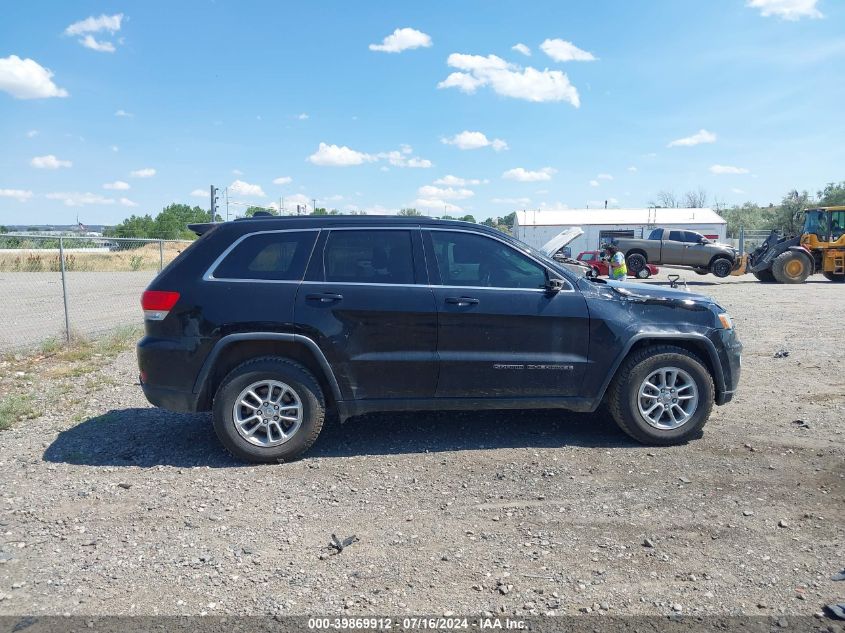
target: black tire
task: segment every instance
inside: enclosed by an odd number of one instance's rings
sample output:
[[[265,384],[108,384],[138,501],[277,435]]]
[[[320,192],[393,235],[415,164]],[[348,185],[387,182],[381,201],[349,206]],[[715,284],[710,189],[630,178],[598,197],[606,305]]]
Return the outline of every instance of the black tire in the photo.
[[[709,274],[709,270],[705,268],[697,268],[693,269],[696,274],[701,275],[705,275]]]
[[[812,272],[813,267],[808,257],[798,252],[792,251],[786,251],[775,258],[772,267],[772,272],[774,277],[777,282],[787,284],[796,284],[803,283],[809,276]]]
[[[627,256],[626,261],[628,270],[633,273],[636,274],[642,269],[646,267],[647,263],[646,257],[640,253],[634,253]]]
[[[680,444],[699,436],[710,415],[715,399],[715,391],[712,377],[705,365],[697,356],[685,349],[669,345],[656,345],[643,348],[633,353],[622,363],[608,389],[607,398],[608,407],[615,421],[622,430],[638,442],[649,445],[671,445]],[[662,367],[677,367],[686,372],[694,381],[698,394],[698,405],[688,420],[678,428],[664,430],[649,424],[640,412],[638,405],[639,389],[645,379]]]
[[[733,262],[729,259],[725,257],[718,257],[712,261],[710,267],[710,272],[718,278],[724,278],[730,275],[733,268]]]
[[[822,272],[823,275],[827,280],[840,283],[845,282],[845,274],[839,274],[828,272]]]
[[[639,279],[647,279],[651,276],[651,272],[647,266],[643,268],[636,272],[636,277]]]
[[[752,273],[760,282],[765,283],[772,283],[776,282],[776,281],[772,272],[770,269],[765,269]]]
[[[325,416],[325,406],[322,391],[317,381],[307,369],[295,362],[277,357],[260,357],[243,363],[231,371],[222,382],[215,395],[212,408],[214,429],[223,446],[236,458],[253,463],[278,463],[292,460],[312,446],[323,427]],[[257,446],[246,439],[237,431],[234,408],[236,400],[244,389],[263,380],[274,380],[289,386],[300,400],[302,411],[301,425],[288,440],[274,446]]]

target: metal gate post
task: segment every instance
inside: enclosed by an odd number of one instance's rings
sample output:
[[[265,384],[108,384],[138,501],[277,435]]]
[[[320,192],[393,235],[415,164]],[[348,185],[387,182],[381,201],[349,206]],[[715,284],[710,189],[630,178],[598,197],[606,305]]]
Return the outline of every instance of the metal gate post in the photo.
[[[159,269],[160,273],[163,268],[163,241],[161,238],[159,241],[160,261],[160,265]]]
[[[62,286],[64,311],[66,334],[66,339],[69,344],[71,336],[69,321],[68,301],[65,268],[65,262],[63,246],[63,238],[59,237],[59,252]]]

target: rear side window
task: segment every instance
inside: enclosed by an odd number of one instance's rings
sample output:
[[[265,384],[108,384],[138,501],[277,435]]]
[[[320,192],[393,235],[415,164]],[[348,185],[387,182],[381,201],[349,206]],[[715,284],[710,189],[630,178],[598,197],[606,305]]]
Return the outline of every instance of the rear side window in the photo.
[[[351,283],[409,284],[415,284],[411,235],[408,230],[374,230],[335,230],[330,233],[324,251],[324,279],[328,282]]]
[[[287,231],[280,232],[261,233],[247,237],[236,246],[215,269],[213,274],[216,279],[289,280],[301,280],[317,235],[317,231]]]
[[[669,232],[669,236],[668,239],[672,241],[677,241],[681,242],[684,241],[683,236],[683,231],[674,230]]]

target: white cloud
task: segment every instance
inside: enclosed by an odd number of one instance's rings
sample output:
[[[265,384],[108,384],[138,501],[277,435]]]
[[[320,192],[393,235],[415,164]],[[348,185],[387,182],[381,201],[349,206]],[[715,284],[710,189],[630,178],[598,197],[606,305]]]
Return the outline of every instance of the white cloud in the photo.
[[[775,16],[785,20],[795,21],[804,17],[815,18],[822,18],[823,15],[816,7],[818,0],[748,0],[746,7],[761,9],[759,10],[763,17]]]
[[[546,102],[565,101],[576,107],[580,107],[580,98],[576,88],[570,83],[566,74],[560,71],[545,69],[541,71],[529,66],[524,68],[518,65],[510,63],[494,55],[483,56],[454,53],[447,58],[448,65],[461,71],[450,74],[446,79],[438,84],[438,88],[456,87],[467,93],[474,93],[480,86],[489,86],[499,95],[535,102]]]
[[[382,44],[369,44],[369,50],[374,51],[393,53],[398,53],[406,50],[432,46],[432,41],[430,36],[422,32],[415,29],[414,28],[398,28],[391,34],[384,38]]]
[[[469,198],[475,195],[472,190],[464,188],[457,189],[450,187],[443,188],[431,185],[426,185],[418,188],[418,197],[423,198],[446,200],[461,200]]]
[[[123,14],[117,14],[113,15],[101,15],[98,17],[91,16],[83,20],[73,23],[65,29],[65,35],[84,35],[84,37],[78,40],[81,45],[87,48],[100,52],[115,52],[115,47],[113,43],[108,41],[97,40],[91,34],[105,31],[114,34],[121,29]]]
[[[484,133],[476,131],[466,131],[466,130],[450,138],[445,138],[441,139],[442,143],[456,146],[460,149],[465,150],[476,149],[491,146],[495,151],[499,151],[508,149],[507,143],[501,139],[488,139]]]
[[[210,198],[210,190],[198,189],[193,190],[190,194],[192,197],[205,198]]]
[[[277,185],[284,185],[288,184],[292,182],[292,178],[287,176],[283,176],[285,177],[279,177],[274,179],[272,182]]]
[[[708,143],[714,143],[717,138],[716,134],[710,132],[705,129],[701,129],[696,133],[690,136],[677,139],[668,143],[667,147],[688,146],[693,146]]]
[[[529,47],[522,43],[518,43],[512,47],[512,51],[513,50],[522,54],[526,56],[531,56],[531,51]]]
[[[31,99],[55,97],[66,97],[70,94],[64,89],[60,88],[52,81],[53,73],[30,58],[22,59],[15,55],[4,58],[0,58],[0,90],[4,91],[19,99]]]
[[[29,138],[34,138],[34,137],[38,136],[39,132],[38,130],[29,130],[25,135]]]
[[[364,163],[377,161],[376,157],[365,153],[354,150],[346,146],[331,145],[321,142],[317,151],[306,159],[315,165],[326,166],[347,166],[360,165]]]
[[[130,176],[138,178],[149,178],[155,176],[157,172],[155,168],[141,168],[143,169],[135,170],[130,172]]]
[[[130,113],[122,109],[118,109],[114,114],[114,116],[119,117],[131,117],[134,116]]]
[[[522,182],[529,182],[546,181],[551,180],[552,176],[557,170],[550,167],[545,167],[535,171],[530,171],[521,167],[517,167],[506,171],[501,175],[504,179]]]
[[[130,189],[129,183],[122,181],[118,180],[111,183],[107,183],[103,185],[103,188],[109,190],[126,190]]]
[[[525,197],[521,197],[519,198],[492,198],[491,202],[495,204],[503,204],[513,206],[521,207],[525,207],[529,205],[532,199]]]
[[[300,113],[297,117],[297,119],[301,120],[305,120],[309,119],[309,115],[306,113]]]
[[[554,60],[559,62],[578,61],[595,61],[597,58],[591,53],[583,50],[568,41],[557,39],[546,39],[540,46],[541,50]]]
[[[738,188],[734,188],[736,187],[732,188],[731,187],[731,192],[737,194],[744,194],[746,193],[745,190]]]
[[[138,205],[137,203],[127,198],[123,197],[121,197],[118,202],[123,206],[130,207],[137,207]]]
[[[595,177],[599,180],[606,180],[611,181],[614,179],[612,175],[604,173],[600,173]]]
[[[463,208],[450,202],[441,199],[417,198],[411,205],[416,208],[420,207],[424,209],[436,209],[438,213],[442,210],[446,212],[460,212],[464,210]]]
[[[0,198],[11,198],[16,200],[20,202],[25,202],[33,197],[33,193],[31,190],[11,189],[0,189]]]
[[[72,166],[72,162],[68,160],[64,160],[58,159],[55,155],[49,154],[51,155],[40,156],[32,158],[30,162],[31,166],[41,169],[51,169],[68,168]]]
[[[375,157],[378,159],[386,159],[393,166],[404,168],[429,168],[434,165],[430,160],[408,155],[414,150],[408,145],[402,145],[399,151],[395,150],[388,152],[384,152],[378,153]]]
[[[99,194],[95,194],[90,192],[83,193],[77,192],[56,192],[46,194],[45,198],[63,201],[64,205],[73,207],[94,204],[110,205],[115,203],[115,199],[105,197]]]
[[[96,18],[92,16],[72,24],[65,29],[65,34],[70,35],[81,35],[87,33],[94,33],[102,31],[107,31],[114,33],[120,30],[123,17],[123,14],[109,15],[101,15]]]
[[[483,183],[478,179],[468,179],[462,178],[452,175],[447,175],[434,181],[435,185],[457,186],[476,185]]]
[[[486,81],[480,78],[476,78],[469,74],[461,72],[453,72],[446,79],[438,83],[437,87],[440,89],[454,87],[465,93],[473,94],[478,87],[485,85]]]
[[[266,195],[262,188],[258,185],[245,182],[241,180],[235,180],[229,187],[229,192],[234,195],[243,196],[265,197]]]
[[[89,34],[79,41],[82,46],[98,52],[108,52],[112,53],[116,51],[116,49],[113,43],[106,41],[99,41]]]
[[[629,166],[626,170],[632,173],[636,173],[638,172],[638,168],[635,166]]]
[[[592,179],[594,180],[590,180],[588,184],[592,187],[596,187],[600,186],[600,184],[598,180]]]
[[[715,164],[709,167],[709,171],[714,174],[722,175],[727,174],[733,175],[746,174],[750,173],[749,169],[741,167],[726,165]]]
[[[239,169],[233,169],[232,171],[233,175],[240,176],[241,176],[245,173]]]

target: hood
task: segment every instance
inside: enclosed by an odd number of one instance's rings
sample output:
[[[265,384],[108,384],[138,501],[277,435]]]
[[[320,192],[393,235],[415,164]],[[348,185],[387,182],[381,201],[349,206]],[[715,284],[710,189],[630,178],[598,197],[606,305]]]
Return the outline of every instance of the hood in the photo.
[[[551,239],[540,248],[541,251],[551,257],[558,251],[565,246],[584,233],[584,231],[579,227],[572,227],[563,231]]]
[[[712,298],[704,295],[693,293],[680,289],[667,288],[653,284],[647,284],[623,281],[606,280],[605,284],[627,300],[647,302],[681,302],[689,306],[696,304],[703,305],[716,303]]]

